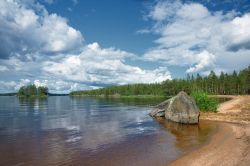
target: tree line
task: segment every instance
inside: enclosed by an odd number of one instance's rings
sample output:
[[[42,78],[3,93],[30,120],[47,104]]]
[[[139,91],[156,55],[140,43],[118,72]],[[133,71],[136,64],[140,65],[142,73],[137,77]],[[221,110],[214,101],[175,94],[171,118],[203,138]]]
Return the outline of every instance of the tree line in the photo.
[[[124,96],[137,95],[151,95],[164,96],[165,94],[163,90],[163,84],[160,84],[157,83],[153,84],[132,84],[116,86],[117,85],[110,86],[103,88],[93,90],[77,91],[71,92],[70,95],[92,95],[96,96],[101,95],[107,96],[112,95],[120,95]]]
[[[72,95],[105,95],[103,96],[115,95],[117,94],[122,96],[139,95],[169,96],[176,95],[179,91],[184,91],[190,94],[193,92],[201,91],[208,94],[225,95],[237,95],[250,94],[250,65],[249,67],[237,73],[236,71],[230,74],[222,72],[217,76],[214,71],[211,71],[209,75],[205,76],[201,76],[200,74],[194,75],[189,75],[189,73],[185,79],[176,79],[163,81],[162,83],[148,84],[137,84],[119,85],[121,86],[115,85],[111,86],[94,90],[76,91],[69,93]]]
[[[24,86],[23,86],[20,88],[17,94],[19,96],[24,96],[28,97],[33,96],[47,96],[48,94],[48,88],[46,87],[41,87],[43,86],[37,87],[33,84],[30,85]]]

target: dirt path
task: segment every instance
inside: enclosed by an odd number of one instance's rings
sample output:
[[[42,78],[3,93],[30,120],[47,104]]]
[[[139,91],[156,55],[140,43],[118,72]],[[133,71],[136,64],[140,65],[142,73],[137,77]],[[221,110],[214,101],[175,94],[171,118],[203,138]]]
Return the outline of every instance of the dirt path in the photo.
[[[250,96],[238,96],[224,95],[220,95],[215,97],[227,98],[231,98],[231,100],[225,102],[220,104],[218,107],[218,113],[201,113],[200,115],[200,119],[209,120],[219,121],[228,122],[238,123],[245,124],[250,124]]]
[[[216,121],[220,121],[218,130],[209,143],[203,147],[180,158],[170,164],[170,166],[218,166],[216,165],[225,166],[250,166],[250,96],[215,96],[218,97],[228,97],[232,99],[219,105],[218,109],[219,113],[201,113],[200,117],[201,121],[203,119]],[[232,122],[230,123],[224,123],[226,122]]]
[[[232,99],[219,105],[218,111],[220,112],[218,113],[235,113],[243,111],[243,109],[247,107],[250,103],[250,96],[232,96]]]

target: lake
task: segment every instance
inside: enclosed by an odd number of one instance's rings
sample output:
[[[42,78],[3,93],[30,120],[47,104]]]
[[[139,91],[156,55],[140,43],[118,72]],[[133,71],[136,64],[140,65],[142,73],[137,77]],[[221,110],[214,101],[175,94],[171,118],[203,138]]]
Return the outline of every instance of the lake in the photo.
[[[153,106],[165,99],[113,99],[82,97],[58,96],[51,96],[47,98],[33,99],[18,98],[14,96],[0,96],[0,165],[7,166],[35,166],[60,165],[113,166],[138,166],[142,165],[147,166],[165,165],[191,150],[200,146],[207,142],[211,134],[217,128],[216,124],[204,121],[197,125],[181,125],[176,123],[172,123],[162,119],[157,121],[148,115]]]

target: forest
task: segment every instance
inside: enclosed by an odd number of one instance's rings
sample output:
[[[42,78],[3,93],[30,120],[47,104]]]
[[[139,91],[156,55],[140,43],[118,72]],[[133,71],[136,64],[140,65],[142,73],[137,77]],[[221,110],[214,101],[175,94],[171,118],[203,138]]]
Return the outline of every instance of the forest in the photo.
[[[178,92],[183,91],[187,92],[188,94],[199,91],[204,92],[208,94],[225,95],[239,95],[250,94],[250,66],[245,69],[238,72],[234,71],[233,73],[226,73],[222,72],[217,76],[214,71],[211,71],[209,75],[205,76],[201,76],[200,74],[194,75],[187,75],[185,79],[176,79],[163,81],[162,83],[144,84],[115,85],[93,90],[77,91],[71,92],[70,95],[75,95],[104,96],[118,95],[123,96],[137,96],[141,95],[158,96],[172,96],[177,94]]]
[[[23,86],[20,88],[17,94],[17,96],[22,97],[32,97],[39,96],[39,97],[43,96],[47,96],[48,94],[48,88],[46,87],[37,87],[33,84],[25,86]]]

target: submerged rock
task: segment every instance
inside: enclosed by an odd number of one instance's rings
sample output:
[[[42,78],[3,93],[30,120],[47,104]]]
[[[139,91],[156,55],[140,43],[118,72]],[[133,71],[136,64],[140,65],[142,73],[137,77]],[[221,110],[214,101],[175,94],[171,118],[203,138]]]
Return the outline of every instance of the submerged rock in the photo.
[[[150,115],[154,117],[164,117],[164,115],[166,119],[176,122],[190,124],[194,124],[199,122],[199,110],[194,100],[184,92],[179,92],[178,95],[172,98],[161,103],[155,107],[155,109],[150,112]]]
[[[161,103],[154,108],[149,114],[150,116],[155,117],[165,117],[165,112],[166,108],[168,108],[170,102],[170,98],[169,100],[167,100]]]

